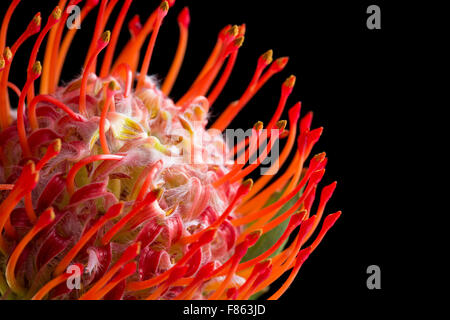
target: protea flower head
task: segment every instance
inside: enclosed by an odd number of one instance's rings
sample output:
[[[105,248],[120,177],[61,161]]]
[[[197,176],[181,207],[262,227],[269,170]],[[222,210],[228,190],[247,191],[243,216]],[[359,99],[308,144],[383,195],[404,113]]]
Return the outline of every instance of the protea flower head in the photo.
[[[174,60],[161,86],[148,73],[154,46],[163,20],[175,1],[163,1],[142,25],[136,16],[128,24],[131,37],[114,62],[113,57],[131,0],[123,0],[112,31],[105,31],[105,25],[118,1],[88,0],[82,3],[81,21],[97,6],[98,15],[81,76],[65,85],[59,86],[62,67],[77,29],[67,29],[68,6],[79,5],[80,0],[61,1],[47,18],[36,14],[20,37],[15,42],[7,38],[7,29],[12,26],[13,12],[21,0],[13,0],[3,20],[0,36],[0,172],[0,291],[4,297],[22,299],[246,299],[257,293],[262,292],[285,273],[289,274],[285,283],[275,289],[270,299],[278,299],[292,283],[303,263],[315,249],[339,216],[340,211],[322,218],[325,207],[337,183],[322,187],[316,211],[311,212],[318,184],[324,175],[327,159],[324,153],[309,156],[323,129],[311,129],[312,112],[300,117],[300,102],[288,110],[288,121],[280,119],[295,82],[293,75],[282,84],[279,102],[267,127],[255,119],[255,124],[237,145],[229,148],[222,133],[239,112],[273,75],[283,70],[289,58],[282,57],[272,61],[272,50],[261,55],[250,83],[239,98],[226,107],[214,123],[208,124],[209,110],[226,84],[244,39],[245,26],[227,26],[220,32],[212,53],[189,90],[176,102],[169,97],[183,61],[188,36],[189,12],[185,7],[178,15],[179,40]],[[25,62],[15,60],[16,53],[25,41],[35,41],[29,58],[26,83],[19,89],[9,75],[11,65]],[[286,140],[280,153],[255,183],[247,176],[257,173],[277,140]],[[8,95],[14,93],[19,97],[16,113]],[[252,157],[261,147],[263,151],[251,162]],[[40,49],[43,57],[42,63],[36,60]],[[275,175],[283,165],[287,167],[282,174]],[[101,65],[97,58],[102,51],[104,55]],[[149,37],[147,48],[142,47]]]

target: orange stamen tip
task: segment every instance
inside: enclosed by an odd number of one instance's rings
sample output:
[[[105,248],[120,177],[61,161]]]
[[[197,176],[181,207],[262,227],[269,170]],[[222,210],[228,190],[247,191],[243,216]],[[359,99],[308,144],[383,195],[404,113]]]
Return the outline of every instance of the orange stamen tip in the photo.
[[[58,139],[55,139],[53,143],[51,143],[50,147],[51,147],[54,153],[59,153],[61,150],[62,144],[61,139],[57,138]]]
[[[11,61],[12,57],[12,53],[10,47],[5,47],[3,54],[3,56],[7,63]]]
[[[164,1],[160,4],[159,9],[162,11],[167,13],[168,9],[169,11],[169,7],[170,7],[168,2],[166,1]]]
[[[163,187],[159,187],[161,188],[156,188],[151,191],[153,194],[156,200],[162,199],[161,198],[165,190]]]
[[[59,20],[61,17],[62,12],[60,8],[57,6],[52,12],[52,16],[55,20]]]
[[[286,128],[287,124],[287,121],[285,120],[281,120],[277,121],[276,125],[277,129],[281,130],[282,131]]]
[[[123,201],[118,203],[110,207],[104,216],[105,218],[105,219],[109,220],[115,218],[119,215],[120,215],[123,209],[124,205]]]
[[[245,34],[246,30],[246,24],[242,24],[239,28],[239,32],[238,34],[239,36],[243,36]]]
[[[264,125],[262,121],[259,121],[255,123],[253,127],[255,130],[259,131],[263,129]]]
[[[234,37],[236,37],[239,33],[239,27],[237,25],[233,25],[226,33],[231,36]]]
[[[191,135],[194,133],[193,128],[190,122],[184,118],[184,117],[180,115],[179,117],[178,117],[181,124],[184,129],[188,131]]]
[[[108,29],[107,31],[103,32],[101,36],[101,40],[106,43],[109,43],[111,37],[111,33]]]
[[[113,81],[110,81],[108,85],[108,89],[112,91],[116,91],[120,89],[120,87],[118,83],[116,81],[112,80]]]
[[[39,76],[41,74],[42,70],[42,66],[40,62],[41,61],[36,61],[33,66],[32,69],[32,74],[36,76]]]
[[[235,47],[238,48],[240,48],[241,47],[243,43],[245,38],[244,36],[241,36],[237,38],[233,41]]]
[[[211,228],[213,229],[206,230],[200,237],[198,241],[199,244],[205,244],[210,242],[213,240],[217,230],[217,228]]]
[[[250,178],[248,179],[241,183],[243,184],[240,186],[249,190],[252,188],[253,184],[253,180]]]
[[[245,239],[246,239],[247,243],[248,243],[249,247],[253,246],[259,239],[262,234],[263,234],[263,230],[262,229],[258,229],[248,234]]]
[[[190,23],[190,13],[188,7],[184,7],[178,16],[178,23],[182,25],[183,27],[188,28],[188,27]]]
[[[289,88],[293,88],[295,84],[296,81],[296,77],[293,75],[292,75],[288,77],[283,84],[285,86]]]
[[[261,60],[265,62],[266,65],[268,65],[272,62],[273,58],[273,50],[271,49],[267,51],[263,54],[262,53]]]
[[[289,60],[289,58],[287,57],[282,57],[275,60],[275,67],[277,71],[284,69],[287,64]]]
[[[39,27],[41,24],[41,19],[42,21],[41,14],[39,11],[33,18],[32,21],[33,24],[35,24],[35,26]]]
[[[51,207],[47,209],[39,216],[37,223],[36,221],[36,227],[41,228],[45,227],[46,226],[52,222],[55,218],[55,214],[53,208]]]

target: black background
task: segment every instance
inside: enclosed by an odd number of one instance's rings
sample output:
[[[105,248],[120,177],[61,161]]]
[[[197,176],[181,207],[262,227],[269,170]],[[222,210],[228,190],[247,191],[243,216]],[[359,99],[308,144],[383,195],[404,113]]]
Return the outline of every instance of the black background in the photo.
[[[343,214],[316,251],[304,265],[297,279],[281,300],[286,312],[304,311],[319,301],[324,307],[340,303],[345,309],[363,305],[375,309],[392,297],[394,288],[400,279],[390,255],[399,247],[398,237],[393,237],[400,205],[395,199],[398,191],[397,181],[401,172],[395,170],[399,163],[397,156],[404,146],[401,138],[404,133],[398,123],[404,107],[396,94],[400,79],[402,57],[398,50],[408,32],[398,27],[396,9],[381,1],[222,1],[178,0],[170,10],[159,35],[149,71],[163,79],[170,65],[178,39],[176,16],[184,6],[189,5],[191,16],[189,40],[186,57],[178,79],[172,92],[175,99],[181,96],[195,78],[210,53],[220,29],[225,25],[246,23],[247,29],[245,40],[229,82],[212,110],[212,119],[231,101],[238,98],[251,78],[259,55],[269,49],[273,49],[274,57],[289,56],[290,60],[285,70],[273,77],[246,107],[231,127],[249,128],[258,120],[268,122],[277,103],[282,81],[292,73],[297,77],[295,89],[288,101],[287,108],[302,100],[302,116],[311,109],[314,113],[313,127],[324,126],[324,133],[314,149],[316,153],[326,151],[329,161],[322,186],[337,180],[337,189],[327,208],[328,213],[342,210]],[[95,15],[91,14],[79,30],[63,71],[63,80],[67,81],[79,74],[95,24]],[[37,11],[41,11],[44,22],[57,1],[41,1],[23,0],[13,18],[9,32],[7,45],[17,38]],[[28,49],[18,51],[10,77],[19,86],[23,86]],[[138,12],[143,22],[157,5],[157,1],[134,0],[126,21]],[[381,30],[368,30],[366,26],[366,7],[372,3],[381,6]],[[366,286],[366,268],[373,263],[381,267],[381,290],[368,290]],[[121,36],[119,46],[127,41],[128,33],[125,29]],[[7,1],[1,1],[0,15],[6,11]]]

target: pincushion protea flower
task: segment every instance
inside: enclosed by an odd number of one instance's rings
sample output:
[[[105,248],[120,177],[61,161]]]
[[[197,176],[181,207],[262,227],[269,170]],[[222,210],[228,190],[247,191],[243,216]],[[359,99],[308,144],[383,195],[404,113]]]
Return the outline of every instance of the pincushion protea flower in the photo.
[[[292,75],[282,84],[280,101],[265,131],[261,122],[256,122],[250,135],[229,151],[221,133],[247,103],[270,78],[284,68],[288,59],[283,57],[272,62],[272,51],[265,52],[257,62],[256,70],[247,88],[239,99],[230,104],[214,123],[206,130],[208,111],[226,84],[244,39],[245,26],[226,26],[219,34],[215,48],[190,89],[176,103],[168,97],[182,64],[188,36],[189,12],[185,7],[178,16],[180,35],[174,61],[161,87],[147,75],[159,29],[173,1],[161,3],[142,26],[136,16],[128,25],[132,37],[114,62],[114,52],[131,0],[124,0],[112,32],[103,30],[117,1],[87,0],[81,12],[81,21],[94,7],[99,6],[95,28],[81,76],[64,86],[58,86],[65,58],[77,29],[64,30],[69,13],[65,7],[79,4],[81,0],[61,1],[43,24],[40,13],[36,14],[23,34],[8,48],[6,35],[14,11],[21,0],[13,0],[3,20],[0,36],[0,48],[3,53],[0,59],[0,291],[4,298],[38,299],[247,299],[266,288],[287,271],[290,277],[269,299],[278,299],[291,284],[302,265],[340,215],[339,211],[320,220],[337,183],[323,187],[315,215],[311,211],[317,187],[324,174],[327,160],[324,153],[308,158],[323,129],[310,129],[313,113],[308,113],[299,122],[300,102],[289,110],[289,122],[280,119],[296,79]],[[278,139],[286,139],[281,155],[270,165],[269,174],[261,176],[254,185],[251,179],[243,179],[257,169],[268,153],[263,153],[254,163],[247,160],[261,145],[263,133],[272,142]],[[28,63],[26,84],[20,90],[8,76],[17,50],[33,36],[37,35]],[[18,95],[17,116],[10,110],[9,87]],[[67,285],[77,269],[81,272],[78,287]],[[43,64],[36,60],[44,38],[46,42]],[[138,72],[141,47],[149,35],[149,41]],[[208,162],[196,161],[197,150],[208,158]],[[304,246],[321,223],[317,236],[309,245]],[[283,164],[289,164],[282,175],[274,175]],[[98,65],[97,56],[104,51],[103,63]],[[34,93],[37,79],[40,83],[39,94]],[[232,162],[222,156],[231,153]]]

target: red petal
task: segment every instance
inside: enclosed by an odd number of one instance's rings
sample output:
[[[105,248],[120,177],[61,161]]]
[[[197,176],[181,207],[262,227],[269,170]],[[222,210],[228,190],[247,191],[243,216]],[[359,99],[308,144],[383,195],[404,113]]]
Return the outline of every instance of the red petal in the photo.
[[[37,211],[41,211],[46,209],[46,208],[50,207],[60,194],[64,191],[66,182],[63,173],[57,174],[53,176],[47,184],[45,188],[42,192],[38,200]]]
[[[58,235],[55,229],[53,229],[48,236],[41,246],[36,257],[36,266],[38,270],[66,248],[70,242],[70,239],[66,239]]]

